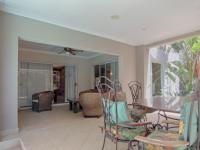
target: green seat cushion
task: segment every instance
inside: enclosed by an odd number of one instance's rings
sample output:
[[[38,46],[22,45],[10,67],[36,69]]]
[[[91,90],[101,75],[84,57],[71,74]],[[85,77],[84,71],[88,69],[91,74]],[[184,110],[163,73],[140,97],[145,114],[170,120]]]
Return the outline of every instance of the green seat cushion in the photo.
[[[110,111],[111,119],[113,123],[117,123],[117,117],[118,119],[118,123],[129,122],[129,119],[127,109],[127,105],[125,101],[118,101],[116,102],[111,102],[110,107]],[[117,108],[117,113],[116,110],[116,106]]]
[[[192,111],[191,120],[190,135],[188,134],[189,126],[190,110],[192,105],[191,105],[192,103],[188,101],[185,101],[184,105],[181,108],[181,113],[179,129],[179,134],[175,132],[171,131],[155,131],[153,132],[148,136],[149,138],[157,140],[170,141],[171,145],[172,145],[178,141],[188,141],[188,136],[189,138],[189,142],[190,146],[189,150],[193,150],[195,146],[195,143],[197,139],[197,133],[198,111],[198,103],[199,102],[195,101],[193,106],[194,106]],[[164,147],[156,145],[144,143],[144,149],[147,150],[184,150],[187,148],[185,147],[179,147],[175,148],[171,147]]]
[[[134,108],[129,109],[129,113],[132,119],[136,122],[137,122],[144,118],[147,113],[151,113],[155,111],[155,110],[147,108],[140,106],[136,106],[138,105],[134,106]]]
[[[136,136],[144,136],[146,132],[145,128],[142,126],[137,126],[139,127],[129,128],[122,128],[124,127],[119,128],[118,132],[119,132],[118,134],[120,139],[124,140],[128,140],[129,141],[134,140]]]
[[[122,100],[122,101],[119,100],[114,102],[110,100],[106,100],[106,98],[103,102],[103,105],[106,106],[106,112],[110,117],[111,122],[110,122],[112,125],[112,131],[116,136],[116,124],[121,125],[119,126],[118,127],[118,135],[117,133],[118,138],[122,140],[126,140],[131,141],[129,140],[134,140],[135,137],[139,135],[144,136],[146,132],[144,126],[131,126],[126,123],[132,122],[133,121],[129,119],[129,115],[127,109],[127,105],[126,101]],[[117,110],[116,112],[116,108],[117,106]],[[118,117],[118,121],[117,119]]]
[[[179,142],[179,134],[177,132],[173,131],[158,130],[160,131],[155,131],[153,132],[148,136],[149,138],[161,141],[170,141],[170,142],[172,146],[174,142],[175,145],[178,140]],[[176,148],[170,147],[166,147],[150,144],[148,144],[144,143],[144,150],[183,150],[187,148],[185,147],[180,147]]]
[[[110,120],[110,123],[114,125],[118,122],[119,123],[129,122],[130,121],[129,119],[129,115],[127,109],[127,105],[126,101],[118,101],[114,102],[108,99],[104,98],[102,99],[103,103],[104,111],[105,111],[107,118],[106,116],[107,122]],[[116,106],[117,108],[117,113],[116,110]],[[118,117],[118,121],[117,119]]]
[[[129,111],[130,115],[132,119],[136,122],[137,122],[144,118],[145,115],[144,110],[145,109],[140,108],[142,109],[138,108],[134,108],[130,110]]]
[[[171,141],[174,142],[172,141],[176,142],[178,139],[179,141],[179,136],[177,132],[175,131],[171,131],[161,130],[157,130],[153,132],[152,132],[148,137],[152,139],[162,140],[160,141],[164,140],[162,141]]]
[[[184,140],[187,141],[189,136],[189,141],[190,145],[192,145],[196,142],[197,138],[198,131],[197,126],[198,128],[198,102],[196,101],[195,100],[191,116],[191,126],[189,130],[189,121],[191,104],[193,103],[190,102],[185,102],[181,109],[181,114],[180,118],[181,122],[180,120],[179,132],[180,136],[179,137],[180,140]],[[190,130],[190,136],[188,132],[188,131]]]

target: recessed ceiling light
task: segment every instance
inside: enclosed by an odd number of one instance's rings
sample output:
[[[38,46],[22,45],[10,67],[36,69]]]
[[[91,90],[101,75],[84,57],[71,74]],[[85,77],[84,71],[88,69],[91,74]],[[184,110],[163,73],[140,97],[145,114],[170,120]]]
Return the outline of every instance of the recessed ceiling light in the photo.
[[[140,30],[145,31],[148,29],[145,27],[144,27]]]
[[[120,19],[120,16],[118,15],[112,15],[111,18],[112,20],[116,20]]]

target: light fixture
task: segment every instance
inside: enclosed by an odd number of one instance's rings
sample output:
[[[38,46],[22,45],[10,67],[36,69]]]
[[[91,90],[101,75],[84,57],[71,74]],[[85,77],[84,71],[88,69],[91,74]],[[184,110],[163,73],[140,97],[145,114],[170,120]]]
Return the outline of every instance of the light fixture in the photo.
[[[146,27],[142,27],[142,31],[146,31],[148,29]]]
[[[118,15],[113,15],[109,17],[113,20],[119,20],[120,18],[120,16]]]

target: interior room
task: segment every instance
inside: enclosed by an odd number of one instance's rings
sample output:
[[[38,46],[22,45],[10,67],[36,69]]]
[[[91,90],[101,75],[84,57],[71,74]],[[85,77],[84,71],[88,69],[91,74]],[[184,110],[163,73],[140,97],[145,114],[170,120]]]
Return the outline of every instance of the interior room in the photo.
[[[76,107],[82,107],[84,116],[89,117],[101,116],[102,111],[101,109],[98,115],[98,108],[95,113],[90,114],[90,109],[86,110],[85,105],[85,99],[78,97],[82,94],[91,92],[94,93],[98,93],[97,90],[96,84],[100,76],[105,76],[112,80],[117,80],[119,77],[119,73],[118,56],[95,52],[91,52],[87,51],[68,48],[38,43],[31,42],[19,39],[19,58],[18,87],[19,97],[18,101],[19,105],[19,117],[20,131],[27,127],[26,126],[28,122],[32,122],[30,117],[37,112],[48,111],[54,109],[54,107],[63,109],[63,107],[67,110],[73,109],[74,113],[77,113],[81,110],[76,110]],[[71,101],[76,101],[82,103],[83,106],[71,106]],[[53,94],[53,98],[48,97],[47,93]],[[91,99],[89,95],[87,95],[87,99]],[[100,105],[100,101],[95,105]],[[33,114],[29,111],[32,110]],[[91,103],[90,100],[87,102]],[[92,107],[92,105],[88,107]],[[91,109],[95,109],[95,107]],[[86,111],[86,115],[84,112]],[[30,126],[34,126],[34,124]]]
[[[28,0],[0,0],[0,137],[0,150],[126,150],[200,150],[200,121],[199,117],[200,111],[200,28],[200,0],[156,0],[152,1],[138,0],[117,1],[113,0],[108,1],[54,0]]]

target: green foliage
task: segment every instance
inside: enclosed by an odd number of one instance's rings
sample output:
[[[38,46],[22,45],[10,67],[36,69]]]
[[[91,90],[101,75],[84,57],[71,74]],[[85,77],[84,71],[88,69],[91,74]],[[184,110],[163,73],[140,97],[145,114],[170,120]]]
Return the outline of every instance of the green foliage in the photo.
[[[166,73],[170,79],[174,82],[175,82],[177,77],[179,78],[180,83],[180,87],[181,93],[174,93],[177,95],[185,95],[190,93],[193,89],[193,62],[196,55],[199,50],[200,52],[200,37],[194,37],[189,39],[181,41],[171,44],[171,47],[167,49],[166,50],[166,46],[162,46],[163,50],[168,53],[171,51],[173,51],[179,53],[181,56],[181,61],[175,61],[168,63],[167,68],[168,68],[166,72]]]
[[[190,48],[193,53],[197,53],[200,49],[200,37],[194,37],[186,40],[185,41]]]
[[[181,50],[185,49],[186,45],[185,41],[181,41],[171,44],[171,48],[176,52],[180,52]]]
[[[161,86],[161,75],[160,77],[161,71],[161,64],[156,63],[152,63],[152,69],[153,73],[152,80],[153,78],[153,83],[155,90],[152,94],[154,95],[152,96],[155,96],[162,95]]]

